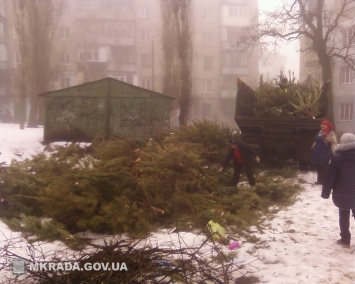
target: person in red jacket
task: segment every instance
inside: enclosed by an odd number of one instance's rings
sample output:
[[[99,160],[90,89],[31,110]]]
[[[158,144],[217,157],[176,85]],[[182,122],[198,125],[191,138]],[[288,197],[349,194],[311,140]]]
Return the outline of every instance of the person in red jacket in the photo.
[[[313,152],[312,155],[312,161],[316,168],[317,174],[317,180],[316,184],[323,184],[325,177],[325,173],[329,163],[331,156],[334,151],[337,144],[337,139],[332,124],[326,120],[322,120],[320,127],[320,131],[315,135],[314,142],[311,148]]]
[[[232,186],[237,186],[239,182],[240,175],[243,168],[245,169],[250,186],[255,186],[256,182],[254,175],[253,167],[259,162],[259,158],[250,145],[246,144],[246,143],[235,140],[230,140],[228,143],[230,148],[224,161],[221,168],[218,170],[221,172],[226,169],[233,159],[234,172],[232,182]]]

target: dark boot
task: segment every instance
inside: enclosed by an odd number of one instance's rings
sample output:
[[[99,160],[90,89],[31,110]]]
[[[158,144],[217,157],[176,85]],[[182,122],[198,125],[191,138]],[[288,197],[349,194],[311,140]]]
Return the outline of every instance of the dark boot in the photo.
[[[341,247],[350,248],[350,242],[349,244],[345,243],[340,239],[338,241],[337,239],[337,244],[343,246]]]
[[[341,239],[336,243],[341,244],[342,244],[346,246],[350,246],[351,235],[350,230],[350,209],[339,209],[339,221],[340,233]]]

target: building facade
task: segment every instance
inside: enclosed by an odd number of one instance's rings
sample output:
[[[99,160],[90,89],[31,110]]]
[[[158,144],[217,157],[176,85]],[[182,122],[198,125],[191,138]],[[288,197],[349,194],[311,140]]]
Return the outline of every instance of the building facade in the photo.
[[[254,87],[258,85],[259,73],[258,67],[259,61],[259,55],[257,50],[238,50],[235,44],[245,36],[246,27],[257,23],[258,9],[257,1],[233,0],[198,0],[193,2],[194,6],[193,14],[195,33],[195,47],[197,52],[196,65],[195,90],[191,114],[192,119],[206,119],[218,122],[222,122],[232,127],[236,126],[234,119],[236,93],[237,87],[237,77]]]
[[[0,122],[6,122],[11,121],[11,111],[10,113],[12,97],[11,95],[10,74],[8,71],[11,69],[11,62],[9,54],[10,48],[9,38],[10,36],[10,30],[8,18],[8,11],[6,3],[8,1],[0,0],[0,102],[1,100],[0,109]]]
[[[160,0],[63,0],[64,6],[59,26],[56,46],[59,53],[60,61],[59,75],[53,85],[53,90],[65,88],[109,77],[151,90],[162,92],[163,65],[161,32],[163,23],[161,15]],[[245,28],[257,22],[258,9],[257,0],[193,0],[192,5],[192,33],[194,54],[192,86],[192,99],[189,120],[207,119],[235,127],[234,112],[238,77],[255,88],[258,81],[258,51],[241,51],[236,48],[235,43],[244,36]],[[0,77],[0,93],[3,104],[9,105],[12,117],[16,117],[16,96],[10,86],[6,86],[6,77],[16,73],[16,65],[21,64],[15,38],[11,40],[8,46],[3,35],[6,29],[10,35],[14,30],[14,5],[7,4],[8,14],[12,15],[8,21],[1,13],[0,24],[0,72],[6,75]],[[12,1],[0,0],[0,13],[4,4]],[[11,98],[7,102],[5,97]]]
[[[332,63],[332,72],[333,98],[334,115],[336,130],[339,134],[346,132],[355,132],[355,73],[349,65],[345,63],[343,59],[337,58]],[[342,51],[345,56],[346,51],[353,56],[355,56],[355,2],[352,6],[348,6],[342,17],[340,17],[338,30],[335,37],[336,39],[329,48],[332,47]],[[307,51],[309,52],[301,52],[300,57],[300,81],[304,80],[309,76],[310,76],[322,85],[322,71],[318,58],[314,52]],[[327,9],[331,9],[337,13],[338,13],[342,3],[341,1],[325,0]],[[308,40],[304,39],[301,39],[301,50],[304,50],[310,44]]]

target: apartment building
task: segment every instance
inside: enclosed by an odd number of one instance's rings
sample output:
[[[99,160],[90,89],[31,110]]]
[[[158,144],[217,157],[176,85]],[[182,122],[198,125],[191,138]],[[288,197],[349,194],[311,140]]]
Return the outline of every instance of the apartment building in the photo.
[[[192,102],[191,119],[199,119],[203,118],[218,122],[222,122],[232,127],[236,126],[234,119],[236,93],[237,89],[236,83],[238,77],[255,88],[259,79],[258,64],[258,57],[259,55],[257,50],[242,51],[237,49],[235,43],[243,37],[246,29],[250,25],[255,24],[257,20],[258,10],[257,0],[250,1],[242,0],[196,0],[194,2],[193,17],[195,36],[196,64],[194,97]]]
[[[145,88],[161,92],[162,88],[163,68],[161,30],[163,25],[160,8],[160,0],[63,0],[64,8],[58,30],[58,41],[55,45],[60,57],[60,73],[52,89],[66,88],[82,83],[110,77]],[[258,51],[241,51],[236,48],[235,42],[244,36],[245,28],[257,21],[258,0],[193,0],[192,5],[192,34],[194,49],[193,95],[190,116],[190,121],[203,118],[235,127],[234,112],[238,77],[255,87],[258,81]],[[16,39],[11,40],[11,47],[5,48],[1,32],[7,23],[5,19],[4,24],[0,26],[0,73],[10,74],[19,62]],[[5,91],[1,82],[0,94],[6,94],[13,99],[15,94],[9,89]],[[9,54],[8,58],[9,64],[1,66],[6,49]],[[12,16],[12,20],[7,21],[8,29],[13,31],[15,23]],[[8,5],[9,13],[12,13],[13,5]],[[12,115],[16,117],[12,105]],[[0,0],[1,3],[12,1]]]
[[[11,120],[10,104],[11,100],[11,96],[9,79],[10,75],[8,71],[10,68],[11,60],[10,62],[8,53],[9,49],[9,29],[7,17],[8,17],[6,2],[5,0],[0,0],[0,103],[0,122],[7,122]]]
[[[354,107],[355,103],[355,72],[341,59],[335,59],[332,63],[333,72],[332,75],[332,79],[334,98],[333,102],[334,110],[334,115],[336,130],[338,133],[351,132],[355,132],[355,111]],[[337,33],[335,42],[333,47],[337,48],[340,50],[350,45],[355,45],[355,5],[353,4],[340,19],[338,32]],[[301,52],[300,57],[300,80],[304,80],[309,76],[310,76],[321,84],[322,84],[322,70],[318,58],[314,52],[307,51],[309,52]],[[337,14],[342,3],[341,1],[326,0],[325,2],[328,8],[333,9]],[[301,39],[301,50],[304,50],[311,43],[306,39]],[[354,54],[354,46],[349,51]]]
[[[136,30],[137,24],[136,20],[135,1],[123,0],[118,1],[110,0],[95,1],[83,0],[74,0],[76,1],[65,0],[65,7],[59,28],[59,32],[63,70],[56,85],[56,88],[63,88],[108,77],[111,77],[131,84],[138,85],[139,81],[138,74],[138,64],[143,64],[137,56],[138,42]]]
[[[336,60],[334,63],[333,81],[334,89],[334,112],[337,131],[341,133],[349,131],[355,133],[355,73],[343,60]],[[355,5],[353,5],[352,11],[349,11],[351,16],[344,19],[341,23],[340,40],[339,44],[343,46],[343,47],[351,45],[353,50],[349,51],[355,56]]]

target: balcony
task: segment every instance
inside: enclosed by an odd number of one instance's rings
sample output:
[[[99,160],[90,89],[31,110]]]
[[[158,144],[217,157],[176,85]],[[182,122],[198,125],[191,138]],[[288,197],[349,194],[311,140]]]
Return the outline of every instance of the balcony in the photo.
[[[247,67],[230,67],[224,66],[226,67],[222,67],[221,73],[223,74],[221,75],[228,75],[232,74],[237,75],[248,75],[249,73],[249,68]]]
[[[7,91],[6,87],[1,87],[0,85],[0,96],[5,96],[7,92]]]
[[[128,46],[134,46],[135,44],[135,39],[134,37],[130,37],[110,36],[106,36],[100,35],[102,36],[98,36],[92,41],[99,42],[100,42],[101,45],[108,45],[113,46],[117,45]]]
[[[105,18],[103,19],[111,20],[130,21],[134,21],[135,19],[134,13],[131,11],[127,11],[125,12],[106,9],[104,9],[99,12],[91,10],[77,10],[76,13],[76,18],[79,19],[86,19],[90,18],[94,20],[99,20]]]
[[[136,72],[137,68],[136,69],[136,64],[132,63],[125,63],[111,62],[109,63],[108,64],[108,71],[112,71],[129,72]]]
[[[221,98],[235,98],[236,96],[236,90],[221,90],[220,95]]]
[[[0,61],[0,70],[8,69],[7,68],[7,61]]]
[[[311,61],[307,61],[305,64],[306,67],[319,67],[320,65],[319,60],[313,60]]]

